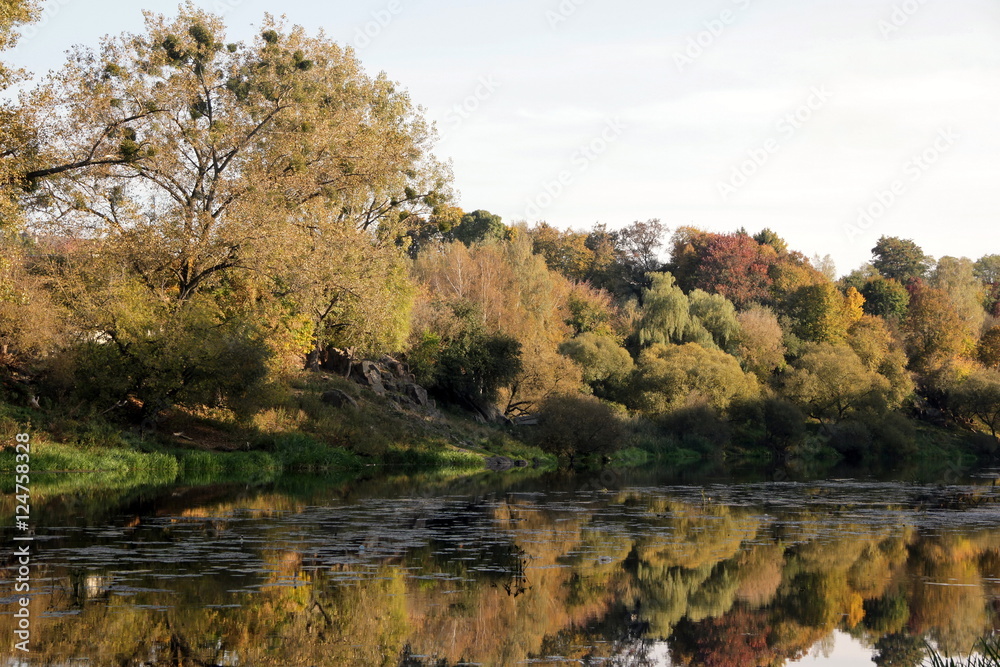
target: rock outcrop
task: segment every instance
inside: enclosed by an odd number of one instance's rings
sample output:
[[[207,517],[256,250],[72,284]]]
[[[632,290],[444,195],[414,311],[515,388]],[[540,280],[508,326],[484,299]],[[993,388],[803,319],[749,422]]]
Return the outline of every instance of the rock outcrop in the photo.
[[[332,348],[321,354],[321,367],[350,379],[372,390],[378,396],[388,398],[402,405],[419,408],[433,409],[435,406],[426,389],[419,385],[403,363],[389,356],[384,356],[377,360],[356,360],[353,356],[353,350],[343,350]],[[329,402],[343,399],[333,397],[328,401],[324,393],[324,401]]]

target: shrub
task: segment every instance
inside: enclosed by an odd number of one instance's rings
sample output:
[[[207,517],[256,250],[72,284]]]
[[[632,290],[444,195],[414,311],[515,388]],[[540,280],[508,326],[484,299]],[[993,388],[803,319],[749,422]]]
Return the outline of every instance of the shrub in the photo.
[[[692,397],[684,406],[662,416],[659,421],[662,430],[672,437],[673,441],[683,448],[692,450],[705,454],[720,456],[730,442],[732,434],[730,426],[710,403],[697,397]]]
[[[850,420],[828,427],[828,444],[842,456],[849,463],[855,464],[860,463],[872,451],[873,443],[872,435],[866,425],[858,421]]]
[[[579,395],[550,397],[543,402],[538,413],[539,423],[534,433],[534,440],[541,449],[570,459],[571,464],[576,456],[601,453],[606,454],[621,448],[623,435],[623,426],[614,409],[594,397]]]

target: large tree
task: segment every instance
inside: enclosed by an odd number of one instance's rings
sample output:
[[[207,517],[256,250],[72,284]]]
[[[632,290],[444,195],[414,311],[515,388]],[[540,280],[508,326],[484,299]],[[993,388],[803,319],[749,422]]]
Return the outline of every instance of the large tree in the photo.
[[[867,314],[889,319],[899,319],[905,316],[910,300],[910,296],[905,287],[895,280],[885,278],[880,275],[875,275],[862,285],[859,291],[865,299],[864,309]]]
[[[753,302],[764,303],[769,300],[772,281],[768,271],[776,260],[776,252],[770,245],[762,246],[745,234],[717,235],[707,245],[703,256],[695,272],[694,286],[708,292],[721,294],[742,309]]]
[[[925,277],[933,262],[932,258],[924,254],[923,250],[913,240],[882,236],[872,250],[873,256],[872,265],[884,277],[893,279],[904,284],[911,279]]]
[[[635,394],[632,401],[636,408],[649,414],[661,414],[682,405],[695,393],[714,407],[723,411],[735,400],[754,398],[759,392],[759,385],[755,376],[744,372],[735,358],[717,349],[707,349],[695,343],[680,345],[665,345],[657,343],[642,352],[637,363],[633,388]]]
[[[929,281],[932,286],[943,290],[948,296],[956,311],[966,324],[968,330],[978,337],[986,320],[987,314],[983,306],[987,296],[987,292],[982,280],[976,275],[974,262],[967,258],[946,257],[940,259],[930,277]]]
[[[740,359],[745,370],[753,373],[761,380],[765,382],[778,370],[785,365],[785,346],[783,342],[784,333],[774,312],[763,306],[755,306],[737,315],[739,330],[735,352],[735,356]]]
[[[48,78],[23,105],[36,113],[40,143],[38,167],[21,175],[35,213],[32,224],[43,235],[62,235],[85,240],[84,251],[95,250],[122,267],[148,291],[144,297],[181,311],[198,294],[211,294],[219,304],[218,322],[234,316],[234,293],[243,317],[254,318],[293,339],[309,337],[312,350],[339,343],[368,353],[399,349],[407,333],[409,293],[398,228],[407,219],[441,210],[448,194],[448,173],[429,154],[432,131],[407,96],[383,75],[368,77],[353,54],[321,35],[313,36],[267,17],[252,43],[227,43],[221,19],[188,3],[174,19],[147,12],[144,33],[106,38],[98,51],[76,48],[65,67]],[[99,330],[114,336],[115,323],[94,312]]]
[[[816,418],[840,421],[853,412],[866,407],[886,407],[886,396],[891,393],[890,383],[886,378],[868,368],[851,348],[827,343],[811,344],[805,353],[795,363],[795,367],[785,379],[784,391],[786,396],[796,402]]]
[[[469,245],[474,243],[492,240],[501,240],[506,236],[507,230],[502,221],[501,217],[484,210],[477,210],[463,215],[459,224],[450,232],[454,239]]]
[[[851,325],[861,319],[864,299],[853,287],[849,287],[846,294],[841,294],[832,283],[827,282],[801,287],[789,295],[786,304],[786,310],[794,319],[793,332],[806,341],[838,343],[843,342]]]
[[[227,43],[221,19],[187,4],[175,20],[147,12],[145,33],[105,39],[98,52],[77,48],[64,68],[51,76],[27,101],[28,107],[48,110],[39,120],[46,166],[24,174],[27,185],[36,187],[35,203],[43,210],[47,230],[104,240],[150,289],[184,300],[235,270],[274,270],[288,260],[287,252],[315,246],[327,225],[349,225],[373,235],[401,210],[436,205],[447,186],[443,173],[427,154],[431,132],[406,95],[384,76],[368,77],[354,56],[322,35],[311,37],[301,28],[288,29],[268,17],[254,43]]]
[[[954,307],[947,293],[919,282],[911,286],[911,300],[907,316],[901,325],[912,370],[923,373],[933,371],[954,358],[970,351],[974,340],[966,324]]]
[[[19,200],[23,184],[22,174],[34,164],[37,146],[30,115],[25,113],[12,102],[4,101],[0,103],[0,231],[11,228],[20,217]],[[38,5],[34,0],[5,0],[0,6],[0,53],[15,46],[19,36],[18,28],[34,19],[37,15]],[[5,93],[11,85],[23,77],[23,72],[8,67],[0,61],[0,93]]]
[[[1000,371],[993,369],[975,370],[970,376],[962,381],[954,391],[952,399],[960,413],[979,420],[990,432],[993,437],[997,438],[1000,431]]]

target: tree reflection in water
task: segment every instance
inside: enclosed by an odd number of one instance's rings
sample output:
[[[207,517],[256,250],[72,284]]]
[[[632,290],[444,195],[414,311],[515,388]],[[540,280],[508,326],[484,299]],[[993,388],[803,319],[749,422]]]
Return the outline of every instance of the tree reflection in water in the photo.
[[[740,485],[703,492],[699,487],[636,487],[615,491],[583,489],[566,477],[523,481],[513,491],[491,476],[456,493],[447,483],[417,498],[405,487],[356,483],[306,494],[238,489],[200,490],[189,504],[178,503],[176,490],[155,498],[122,498],[115,510],[87,510],[85,525],[74,525],[64,497],[40,501],[49,529],[39,545],[34,581],[46,583],[30,604],[39,629],[30,664],[62,664],[72,657],[103,665],[506,665],[574,660],[586,665],[657,665],[654,648],[666,646],[673,665],[728,667],[788,664],[843,631],[868,648],[876,665],[918,665],[925,656],[925,639],[949,653],[967,652],[976,639],[997,629],[1000,593],[1000,532],[987,503],[928,509],[919,487],[889,484]],[[3,592],[11,600],[13,561],[5,561]],[[997,489],[965,487],[961,493],[987,498]],[[12,633],[14,620],[9,611],[0,618],[0,633]]]

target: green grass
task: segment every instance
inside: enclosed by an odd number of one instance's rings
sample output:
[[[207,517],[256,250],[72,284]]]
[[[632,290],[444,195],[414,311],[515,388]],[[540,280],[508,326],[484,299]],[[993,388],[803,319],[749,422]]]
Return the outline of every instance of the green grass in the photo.
[[[643,449],[636,447],[619,450],[611,455],[611,464],[613,467],[634,468],[643,466],[651,462],[654,458],[651,453]]]
[[[169,454],[157,453],[147,453],[126,449],[97,449],[57,443],[33,442],[29,462],[30,473],[29,477],[33,495],[68,492],[86,488],[120,489],[146,485],[160,485],[173,483],[179,472],[178,460]],[[13,473],[17,470],[16,453],[11,449],[0,450],[0,472]],[[15,474],[3,474],[0,478],[0,490],[6,493],[15,490]],[[73,474],[52,474],[64,472]]]
[[[31,446],[29,468],[36,472],[60,472],[64,471],[83,472],[128,473],[144,470],[157,474],[177,474],[177,459],[167,454],[139,452],[133,449],[115,448],[98,448],[90,446],[34,441]],[[0,471],[13,472],[17,466],[15,450],[8,448],[0,452]]]
[[[448,469],[466,470],[483,468],[484,457],[476,453],[456,449],[425,447],[392,447],[382,456],[382,463],[386,465],[418,470],[439,469],[443,470]]]
[[[226,453],[203,451],[185,453],[180,457],[178,482],[193,485],[202,485],[227,481],[235,481],[259,483],[273,480],[282,473],[282,466],[274,457],[264,452],[230,452]]]
[[[275,458],[285,470],[300,472],[325,472],[333,470],[357,470],[364,466],[363,460],[356,454],[344,448],[331,446],[323,442],[314,436],[306,433],[292,432],[273,436],[267,439],[266,444],[273,452]]]

